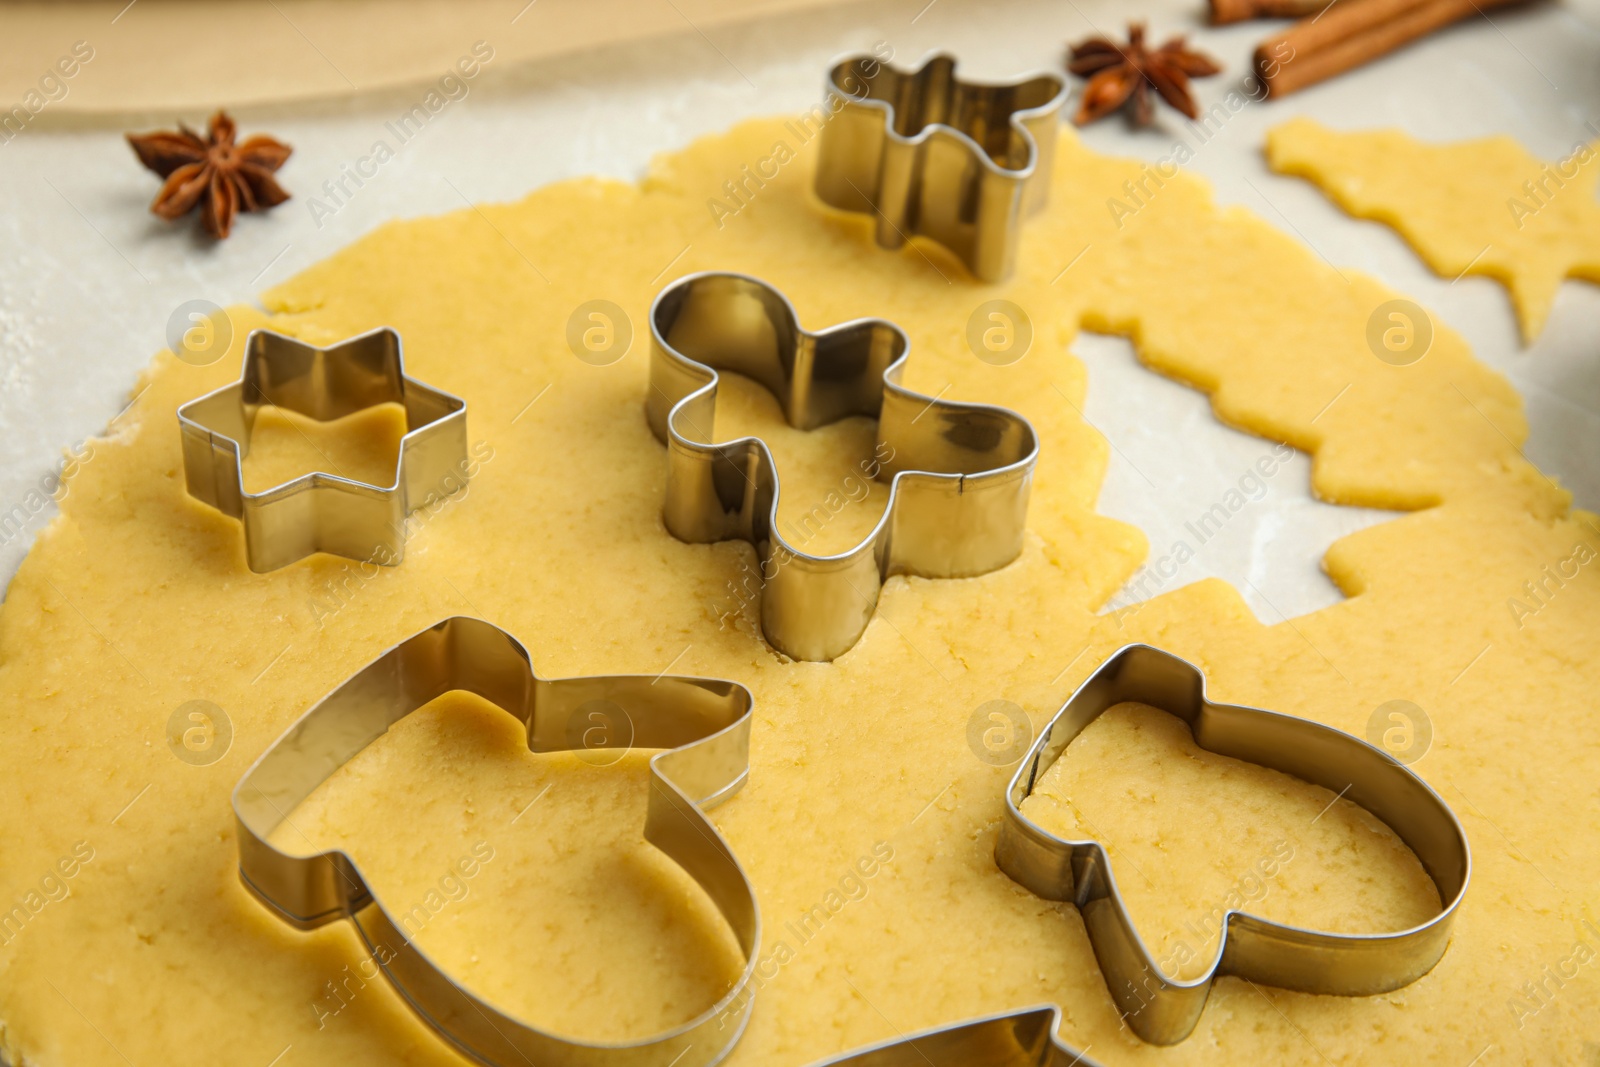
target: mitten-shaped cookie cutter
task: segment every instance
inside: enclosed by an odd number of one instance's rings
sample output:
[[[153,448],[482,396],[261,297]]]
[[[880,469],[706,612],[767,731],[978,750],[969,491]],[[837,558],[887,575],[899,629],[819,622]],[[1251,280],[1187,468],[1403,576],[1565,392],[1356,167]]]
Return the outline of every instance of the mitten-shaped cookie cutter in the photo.
[[[1202,672],[1181,658],[1147,645],[1131,644],[1115,653],[1070,697],[1037,740],[1009,785],[1005,818],[996,845],[996,863],[1010,877],[1042,899],[1072,902],[1079,910],[1108,989],[1127,1026],[1146,1042],[1165,1046],[1183,1041],[1196,1027],[1215,977],[1226,974],[1301,992],[1354,996],[1391,992],[1421,978],[1438,962],[1448,945],[1450,924],[1470,880],[1470,851],[1465,833],[1449,806],[1421,778],[1380,749],[1341,731],[1293,716],[1209,700]],[[1142,702],[1173,714],[1188,724],[1199,747],[1319,784],[1375,814],[1414,852],[1438,890],[1442,908],[1431,920],[1405,930],[1375,934],[1334,933],[1281,924],[1230,908],[1222,919],[1220,954],[1206,974],[1187,982],[1168,977],[1137,934],[1113,877],[1109,857],[1098,841],[1067,841],[1031,822],[1019,808],[1041,778],[1089,723],[1116,704]],[[1059,1009],[1046,1005],[957,1023],[820,1061],[815,1067],[923,1067],[928,1063],[978,1063],[1022,1067],[1072,1067],[1093,1062],[1055,1038]]]
[[[912,234],[924,235],[951,249],[982,282],[1003,281],[1013,270],[1023,220],[1046,204],[1060,109],[1069,94],[1064,78],[1046,72],[995,85],[958,79],[954,56],[934,53],[914,71],[901,71],[870,55],[851,56],[833,65],[826,78],[826,106],[831,112],[822,128],[815,184],[818,198],[837,209],[875,214],[877,243],[886,248],[900,248]]]
[[[436,496],[450,493],[452,478],[464,483],[467,457],[466,402],[405,375],[399,334],[383,327],[324,348],[269,330],[253,330],[247,338],[241,380],[180,406],[178,412],[188,493],[243,523],[248,566],[255,572],[272,571],[318,551],[391,565],[404,556],[404,517]],[[373,485],[325,472],[312,472],[255,494],[245,490],[241,466],[259,409],[273,405],[325,422],[386,402],[404,405],[408,431],[401,440],[395,478],[388,486]]]
[[[287,923],[305,930],[348,916],[386,977],[421,1019],[468,1057],[493,1067],[710,1067],[722,1058],[743,1032],[754,998],[740,997],[754,970],[761,929],[754,889],[728,845],[702,810],[736,793],[747,777],[752,698],[747,689],[733,682],[673,676],[628,675],[540,679],[525,648],[506,632],[477,618],[453,617],[437,623],[384,653],[308,711],[248,769],[233,793],[243,883]],[[315,788],[400,719],[442,694],[458,689],[476,693],[526,724],[529,749],[543,753],[582,747],[570,727],[593,700],[618,704],[632,722],[634,746],[666,750],[652,757],[645,836],[699,883],[731,928],[747,961],[738,981],[714,1006],[666,1033],[630,1042],[589,1043],[547,1032],[507,1014],[454,981],[420,949],[370,891],[353,857],[337,849],[306,856],[290,855],[269,843],[269,836]]]
[[[1045,900],[1070,901],[1079,909],[1108,989],[1130,1028],[1146,1042],[1165,1045],[1183,1041],[1196,1027],[1215,977],[1231,974],[1272,986],[1308,993],[1359,996],[1390,992],[1413,982],[1433,968],[1448,946],[1451,922],[1469,883],[1471,860],[1466,833],[1445,801],[1409,768],[1360,738],[1309,720],[1260,709],[1211,701],[1201,670],[1176,656],[1148,645],[1131,644],[1116,652],[1079,687],[1041,734],[1009,785],[1005,820],[996,845],[996,862],[1009,877]],[[1390,827],[1415,855],[1437,888],[1442,907],[1432,919],[1403,931],[1358,934],[1309,930],[1229,909],[1222,922],[1219,957],[1205,974],[1188,982],[1167,976],[1136,932],[1116,884],[1107,852],[1097,841],[1066,841],[1030,821],[1019,808],[1041,777],[1086,726],[1113,705],[1133,701],[1155,706],[1186,722],[1199,748],[1282,772],[1323,787],[1369,811]]]
[[[800,327],[795,309],[780,292],[758,279],[735,273],[707,272],[682,277],[662,290],[650,308],[652,350],[647,414],[650,428],[669,448],[664,524],[676,538],[696,544],[739,538],[752,543],[762,564],[761,621],[771,645],[797,660],[831,660],[856,644],[870,620],[883,580],[898,573],[949,579],[983,574],[1010,563],[1020,553],[1037,450],[1036,433],[1024,417],[1006,408],[927,397],[900,385],[910,343],[900,328],[882,319],[859,319],[813,333]],[[778,528],[779,477],[769,449],[756,437],[713,444],[718,369],[744,374],[777,396],[789,425],[810,430],[854,414],[878,418],[878,479],[892,481],[887,506],[877,525],[857,547],[834,555],[809,555],[790,545]]]

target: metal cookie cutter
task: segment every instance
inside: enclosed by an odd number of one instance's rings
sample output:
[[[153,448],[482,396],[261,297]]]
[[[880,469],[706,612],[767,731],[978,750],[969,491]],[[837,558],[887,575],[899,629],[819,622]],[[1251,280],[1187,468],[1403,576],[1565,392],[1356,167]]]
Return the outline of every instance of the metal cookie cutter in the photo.
[[[727,681],[671,676],[600,676],[547,680],[535,675],[527,650],[504,630],[478,619],[453,616],[393,647],[314,706],[266,750],[240,781],[233,794],[243,884],[285,921],[305,930],[348,916],[387,978],[418,1016],[464,1054],[491,1067],[710,1067],[736,1043],[749,1017],[753,997],[736,1004],[754,969],[761,928],[754,890],[728,845],[702,810],[731,796],[747,779],[752,696],[743,686]],[[367,887],[353,857],[339,850],[297,857],[274,848],[267,838],[316,787],[399,720],[441,694],[462,689],[485,698],[525,724],[531,751],[547,753],[584,747],[568,727],[591,701],[615,701],[632,720],[635,746],[668,750],[652,757],[645,837],[692,876],[711,898],[737,938],[747,962],[738,981],[712,1008],[662,1035],[623,1043],[588,1043],[548,1033],[505,1013],[452,980],[414,943]]]
[[[1207,698],[1203,673],[1186,661],[1148,645],[1131,644],[1117,651],[1071,696],[1037,740],[1009,786],[1006,815],[996,846],[996,862],[1007,875],[1044,900],[1071,901],[1080,911],[1104,979],[1127,1025],[1144,1041],[1162,1045],[1177,1044],[1192,1033],[1217,975],[1232,975],[1295,991],[1352,996],[1389,992],[1413,982],[1433,968],[1447,947],[1450,923],[1470,880],[1470,852],[1464,830],[1442,798],[1406,767],[1359,738],[1313,722],[1256,708],[1215,703]],[[1106,710],[1129,700],[1156,706],[1187,722],[1200,748],[1287,773],[1331,790],[1363,807],[1384,821],[1417,856],[1437,887],[1443,906],[1434,919],[1408,930],[1378,934],[1344,934],[1303,929],[1229,909],[1223,920],[1219,958],[1205,975],[1187,982],[1168,978],[1140,939],[1125,908],[1103,847],[1095,841],[1067,842],[1030,822],[1019,806],[1079,732]],[[919,1067],[978,1063],[1008,1067],[1066,1067],[1093,1063],[1054,1038],[1060,1012],[1049,1005],[966,1021],[823,1060],[814,1067]]]
[[[1013,269],[1023,219],[1042,210],[1047,200],[1060,109],[1069,94],[1063,78],[1044,72],[999,85],[971,82],[955,77],[956,60],[948,54],[933,54],[914,71],[902,72],[869,55],[851,56],[832,66],[826,80],[827,106],[833,113],[822,127],[815,186],[819,198],[834,208],[876,214],[876,240],[882,248],[900,248],[913,233],[927,236],[955,252],[978,279],[989,283],[1005,279]]]
[[[1451,921],[1468,885],[1471,863],[1467,836],[1450,808],[1420,777],[1378,748],[1344,732],[1297,717],[1209,700],[1203,674],[1187,661],[1147,645],[1131,644],[1116,652],[1072,695],[1038,739],[1009,786],[1005,819],[996,846],[996,863],[1010,877],[1044,900],[1070,901],[1079,909],[1109,991],[1130,1028],[1145,1041],[1166,1046],[1184,1040],[1196,1026],[1215,977],[1230,975],[1304,993],[1362,996],[1394,991],[1418,979],[1434,966],[1447,948]],[[1200,748],[1283,772],[1332,791],[1377,815],[1413,851],[1436,886],[1443,906],[1435,918],[1407,930],[1374,934],[1347,934],[1303,929],[1230,909],[1223,918],[1219,957],[1206,974],[1188,982],[1167,977],[1140,938],[1124,906],[1105,851],[1097,841],[1066,841],[1031,823],[1019,806],[1075,737],[1106,709],[1129,700],[1151,705],[1185,720]]]
[[[801,328],[794,308],[778,290],[747,275],[711,272],[682,277],[660,292],[650,310],[652,352],[647,416],[654,435],[669,446],[664,521],[673,536],[694,544],[740,538],[754,545],[762,566],[762,630],[775,648],[798,660],[830,660],[850,649],[865,631],[885,579],[898,573],[941,578],[978,576],[1010,563],[1020,552],[1038,446],[1029,421],[1006,408],[926,397],[900,385],[910,342],[896,325],[881,319],[858,319],[814,333]],[[836,555],[816,556],[797,550],[778,529],[779,478],[769,449],[756,437],[713,444],[718,370],[738,372],[759,382],[779,399],[789,425],[810,430],[854,414],[878,418],[877,479],[892,481],[886,510],[873,530],[854,548]]]
[[[404,555],[404,517],[436,495],[445,495],[451,478],[463,478],[467,450],[465,401],[405,375],[400,340],[394,329],[380,328],[323,349],[273,331],[256,329],[247,338],[241,379],[178,408],[188,493],[243,523],[248,565],[255,573],[272,571],[318,551],[393,565]],[[395,480],[385,488],[323,472],[309,473],[259,493],[246,492],[241,469],[258,411],[273,405],[326,422],[387,401],[404,405],[408,431],[401,440]]]
[[[982,1067],[1099,1067],[1098,1062],[1056,1040],[1054,1035],[1061,1022],[1061,1010],[1052,1004],[975,1019],[876,1044],[815,1063],[813,1067]]]

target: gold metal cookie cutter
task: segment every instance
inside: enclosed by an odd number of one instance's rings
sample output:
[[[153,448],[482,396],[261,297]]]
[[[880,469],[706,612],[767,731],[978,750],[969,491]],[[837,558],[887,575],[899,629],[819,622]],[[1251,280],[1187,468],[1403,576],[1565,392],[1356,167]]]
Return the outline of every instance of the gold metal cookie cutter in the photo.
[[[452,478],[465,484],[467,449],[465,401],[405,375],[399,334],[381,327],[323,349],[273,331],[256,329],[247,337],[241,379],[178,408],[187,490],[194,497],[243,523],[248,566],[253,572],[269,572],[319,551],[392,565],[404,556],[404,517],[436,496],[449,494]],[[330,421],[387,401],[403,405],[407,424],[392,485],[378,486],[318,470],[255,494],[245,490],[241,466],[261,407],[275,406],[321,421]]]
[[[1251,707],[1216,703],[1207,697],[1204,675],[1188,662],[1149,645],[1131,644],[1117,651],[1074,692],[1036,741],[1008,788],[1006,814],[996,845],[996,863],[1010,877],[1044,900],[1070,901],[1078,908],[1113,1000],[1127,1025],[1146,1042],[1165,1046],[1182,1042],[1196,1027],[1215,977],[1225,974],[1304,993],[1362,996],[1394,991],[1425,975],[1448,947],[1449,927],[1470,878],[1470,850],[1464,830],[1442,798],[1417,775],[1381,750],[1347,733],[1303,719]],[[1432,919],[1409,929],[1381,934],[1337,934],[1281,924],[1231,909],[1223,917],[1218,958],[1205,974],[1189,982],[1168,978],[1138,935],[1122,901],[1104,847],[1095,841],[1067,841],[1034,824],[1020,810],[1021,803],[1076,736],[1104,711],[1133,700],[1171,713],[1188,724],[1200,748],[1294,775],[1360,805],[1386,823],[1415,854],[1439,891],[1442,908]],[[1047,1005],[966,1021],[823,1060],[814,1067],[926,1067],[927,1063],[1054,1067],[1093,1063],[1054,1037],[1061,1014]]]
[[[1054,1037],[1063,1017],[1060,1009],[1050,1004],[1037,1007],[979,1018],[867,1046],[817,1063],[813,1067],[1018,1067],[1100,1067],[1096,1060],[1061,1043]]]
[[[1294,991],[1347,996],[1367,996],[1397,990],[1429,972],[1447,949],[1452,919],[1469,883],[1471,860],[1466,833],[1445,801],[1414,772],[1364,740],[1312,721],[1257,708],[1217,703],[1208,698],[1203,672],[1186,661],[1149,645],[1131,644],[1117,651],[1072,695],[1042,733],[1009,785],[1005,818],[996,846],[996,863],[1011,878],[1043,899],[1072,902],[1079,910],[1113,1001],[1134,1033],[1147,1042],[1166,1046],[1184,1040],[1196,1027],[1215,977],[1227,974]],[[1223,919],[1218,957],[1206,974],[1187,982],[1167,977],[1137,933],[1118,890],[1107,853],[1097,841],[1064,841],[1024,817],[1019,806],[1068,745],[1091,721],[1116,704],[1137,701],[1171,713],[1188,724],[1198,747],[1298,777],[1363,807],[1389,826],[1418,859],[1438,890],[1441,909],[1432,919],[1406,930],[1369,934],[1336,933],[1295,927],[1230,909]]]
[[[760,608],[763,633],[776,649],[798,660],[831,660],[851,648],[866,630],[885,579],[898,574],[943,578],[979,576],[1012,562],[1020,552],[1038,446],[1034,430],[1024,417],[1006,408],[927,397],[900,385],[910,344],[900,327],[881,319],[859,319],[816,332],[804,330],[789,300],[767,283],[742,274],[706,272],[680,278],[661,291],[649,311],[652,349],[647,417],[652,431],[669,449],[664,524],[675,537],[694,544],[740,538],[753,544],[761,564]],[[892,481],[887,506],[875,528],[856,547],[834,555],[810,555],[795,548],[778,528],[779,483],[775,463],[765,443],[754,437],[713,443],[718,370],[737,372],[757,381],[777,396],[789,425],[809,430],[855,414],[878,419],[877,480]]]
[[[875,215],[877,244],[888,249],[900,248],[911,235],[924,235],[952,250],[981,282],[997,282],[1013,273],[1023,219],[1042,210],[1047,202],[1061,108],[1069,93],[1063,77],[1041,72],[1011,82],[988,84],[957,78],[955,57],[942,53],[930,55],[914,71],[901,71],[868,54],[848,57],[831,66],[825,82],[827,106],[833,113],[822,129],[814,188],[821,200],[834,208]]]
[[[711,1067],[737,1042],[748,1020],[754,998],[739,999],[755,967],[761,927],[754,889],[729,846],[702,810],[735,794],[747,777],[752,694],[730,681],[672,676],[628,675],[543,679],[535,675],[527,649],[504,630],[476,618],[452,616],[386,651],[307,712],[247,770],[233,793],[242,883],[285,922],[305,930],[348,916],[377,964],[418,1016],[468,1058],[495,1067]],[[738,982],[712,1007],[666,1033],[627,1043],[589,1043],[547,1032],[502,1011],[454,981],[415,944],[369,889],[353,857],[338,849],[297,857],[269,844],[269,836],[316,787],[399,720],[445,692],[474,692],[524,723],[532,752],[583,749],[585,707],[602,700],[618,706],[632,724],[632,746],[664,750],[650,759],[650,789],[644,835],[700,884],[731,928],[747,961]]]

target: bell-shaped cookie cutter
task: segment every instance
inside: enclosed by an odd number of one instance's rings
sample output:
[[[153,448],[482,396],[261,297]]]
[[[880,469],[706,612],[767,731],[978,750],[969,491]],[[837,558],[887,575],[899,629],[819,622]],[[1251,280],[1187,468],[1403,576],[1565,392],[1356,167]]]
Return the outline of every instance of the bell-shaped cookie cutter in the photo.
[[[1009,785],[1005,817],[996,846],[996,863],[1011,878],[1043,899],[1072,902],[1079,909],[1111,996],[1134,1034],[1152,1044],[1176,1044],[1194,1031],[1216,976],[1234,975],[1275,987],[1316,994],[1364,996],[1392,991],[1414,982],[1434,967],[1448,946],[1451,922],[1469,883],[1471,860],[1466,833],[1445,801],[1412,770],[1362,739],[1309,720],[1260,709],[1211,701],[1202,671],[1178,657],[1149,645],[1131,644],[1117,651],[1080,686],[1041,734]],[[1183,719],[1200,748],[1292,775],[1325,788],[1365,809],[1389,826],[1413,852],[1437,888],[1442,907],[1432,919],[1403,931],[1355,934],[1318,931],[1271,921],[1230,909],[1222,921],[1219,955],[1208,972],[1188,982],[1167,976],[1138,935],[1119,892],[1106,851],[1097,841],[1067,841],[1034,824],[1019,807],[1069,744],[1091,721],[1113,706],[1130,700],[1150,705]]]
[[[875,214],[877,244],[892,249],[901,247],[911,235],[925,235],[953,251],[980,281],[993,282],[1009,277],[1014,267],[1023,219],[1042,210],[1047,200],[1061,107],[1069,95],[1065,79],[1047,71],[996,85],[958,79],[954,56],[931,54],[914,71],[901,71],[871,55],[850,56],[831,66],[825,82],[826,106],[832,113],[822,128],[814,188],[822,202],[838,209]]]
[[[942,578],[978,576],[1008,564],[1020,553],[1038,444],[1034,430],[1024,417],[1005,408],[926,397],[900,385],[910,343],[901,329],[882,319],[859,319],[816,332],[804,330],[789,300],[765,282],[739,273],[705,272],[678,279],[660,292],[649,311],[652,347],[647,417],[653,433],[669,448],[664,523],[673,536],[694,544],[741,538],[754,546],[762,566],[761,616],[763,632],[774,647],[797,660],[831,660],[855,645],[869,622],[884,579],[897,573]],[[809,430],[855,414],[878,418],[877,479],[892,480],[887,507],[873,530],[855,548],[833,555],[809,555],[793,546],[777,527],[779,484],[775,463],[764,441],[750,437],[714,444],[714,416],[719,369],[747,375],[777,396],[789,425]]]
[[[404,517],[438,495],[449,495],[452,477],[465,484],[467,449],[465,401],[405,375],[399,335],[393,329],[379,328],[324,348],[260,328],[247,337],[241,379],[178,408],[187,490],[194,497],[243,523],[247,562],[252,572],[269,572],[319,551],[393,566],[404,555]],[[401,440],[395,478],[389,486],[373,485],[325,472],[313,472],[255,494],[245,490],[242,467],[259,409],[270,404],[323,422],[386,402],[403,405],[408,431]]]
[[[702,810],[736,793],[747,778],[752,699],[745,687],[729,681],[671,676],[629,675],[542,679],[535,675],[527,649],[505,631],[479,619],[454,616],[431,626],[384,653],[305,713],[246,772],[233,793],[242,883],[283,920],[305,930],[348,916],[384,974],[421,1019],[468,1057],[492,1067],[711,1067],[736,1043],[748,1020],[753,998],[740,997],[755,967],[761,927],[754,889],[729,846]],[[634,746],[665,750],[652,757],[645,836],[700,884],[731,928],[747,961],[736,984],[712,1007],[664,1034],[630,1042],[588,1043],[544,1031],[505,1013],[451,979],[410,938],[369,889],[353,857],[337,849],[299,857],[277,849],[268,837],[317,786],[399,720],[440,695],[457,689],[475,693],[525,723],[530,750],[544,752],[576,749],[570,725],[590,701],[613,701],[631,719]]]

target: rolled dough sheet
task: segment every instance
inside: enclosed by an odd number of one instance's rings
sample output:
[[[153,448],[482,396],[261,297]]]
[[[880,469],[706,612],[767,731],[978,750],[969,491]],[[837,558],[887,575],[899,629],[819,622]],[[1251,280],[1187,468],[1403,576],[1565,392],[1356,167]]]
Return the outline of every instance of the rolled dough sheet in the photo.
[[[1509,134],[1445,144],[1425,143],[1400,130],[1337,132],[1303,116],[1272,129],[1268,137],[1268,162],[1276,171],[1307,177],[1351,215],[1380,221],[1396,229],[1439,276],[1454,278],[1469,273],[1490,276],[1507,287],[1526,343],[1531,343],[1543,329],[1560,286],[1567,277],[1600,283],[1600,206],[1594,195],[1600,176],[1600,150],[1579,140],[1561,160],[1540,161]]]
[[[1108,1063],[1371,1062],[1465,1064],[1492,1044],[1501,1063],[1573,1062],[1593,1053],[1595,908],[1597,630],[1596,522],[1517,451],[1527,432],[1516,393],[1441,325],[1425,358],[1403,367],[1378,360],[1365,340],[1372,311],[1398,294],[1331,266],[1246,210],[1216,208],[1201,181],[1094,154],[1065,133],[1048,212],[1030,222],[1015,280],[979,288],[936,248],[876,249],[867,218],[825,213],[808,193],[816,149],[781,118],[749,123],[658,160],[642,185],[583,179],[540,189],[521,201],[386,226],[265,295],[267,313],[235,308],[235,350],[203,369],[158,354],[132,410],[72,473],[61,516],[37,541],[0,611],[0,838],[7,842],[0,901],[24,908],[0,948],[0,1009],[6,1050],[43,1067],[156,1062],[456,1063],[369,972],[347,923],[299,934],[275,920],[238,885],[229,792],[248,763],[310,704],[388,646],[451,613],[483,615],[521,637],[544,675],[665,670],[740,679],[757,694],[750,784],[714,814],[758,888],[765,926],[753,1023],[729,1063],[792,1065],[916,1029],[1047,1001],[1065,1007],[1064,1038]],[[1388,702],[1413,701],[1432,728],[1417,768],[1457,810],[1475,846],[1473,882],[1443,961],[1421,981],[1385,997],[1321,998],[1221,980],[1194,1036],[1169,1050],[1143,1045],[1119,1024],[1074,908],[1035,899],[996,870],[991,853],[1010,771],[968,740],[992,700],[1019,704],[1036,730],[1107,653],[1134,639],[1157,643],[1203,667],[1217,698],[1291,712],[1362,735]],[[1006,404],[1031,418],[1043,443],[1024,553],[1001,572],[961,582],[893,579],[862,642],[833,664],[789,663],[764,646],[747,617],[718,626],[750,549],[680,544],[660,524],[664,454],[644,425],[647,303],[672,276],[707,268],[748,271],[780,285],[812,328],[867,314],[895,319],[913,340],[907,383],[929,394]],[[448,699],[379,740],[291,816],[302,841],[348,848],[397,910],[425,909],[421,941],[485,996],[560,1031],[601,1039],[645,1032],[708,1007],[732,967],[726,942],[690,885],[641,840],[642,754],[608,768],[525,751],[509,718]],[[463,496],[414,517],[404,565],[386,570],[319,556],[263,576],[246,570],[238,525],[184,495],[175,406],[235,377],[245,328],[265,324],[323,343],[385,323],[401,330],[412,375],[467,398],[478,472]],[[1061,819],[1095,823],[1151,943],[1215,952],[1198,931],[1234,896],[1273,918],[1383,929],[1431,906],[1412,859],[1371,821],[1306,785],[1194,755],[1182,732],[1124,715],[1070,749],[1053,781]],[[1314,490],[1329,502],[1415,510],[1335,543],[1324,564],[1349,600],[1278,626],[1262,626],[1231,586],[1209,579],[1113,614],[1098,611],[1148,554],[1141,532],[1094,512],[1109,447],[1080,416],[1087,378],[1067,348],[1079,328],[1128,334],[1148,366],[1205,390],[1222,420],[1314,453]],[[781,429],[769,399],[731,388],[718,427],[774,440],[793,517],[823,506],[847,531],[885,495],[849,491],[865,436],[856,422],[807,435]],[[979,361],[966,344],[969,317],[990,299],[1013,300],[1035,325],[1031,351],[1007,367]],[[634,336],[625,357],[606,367],[576,359],[565,338],[574,309],[600,298],[625,308]],[[231,747],[207,766],[175,758],[166,738],[175,710],[210,700],[231,723]],[[1116,224],[1106,207],[1141,182],[1145,204]]]

